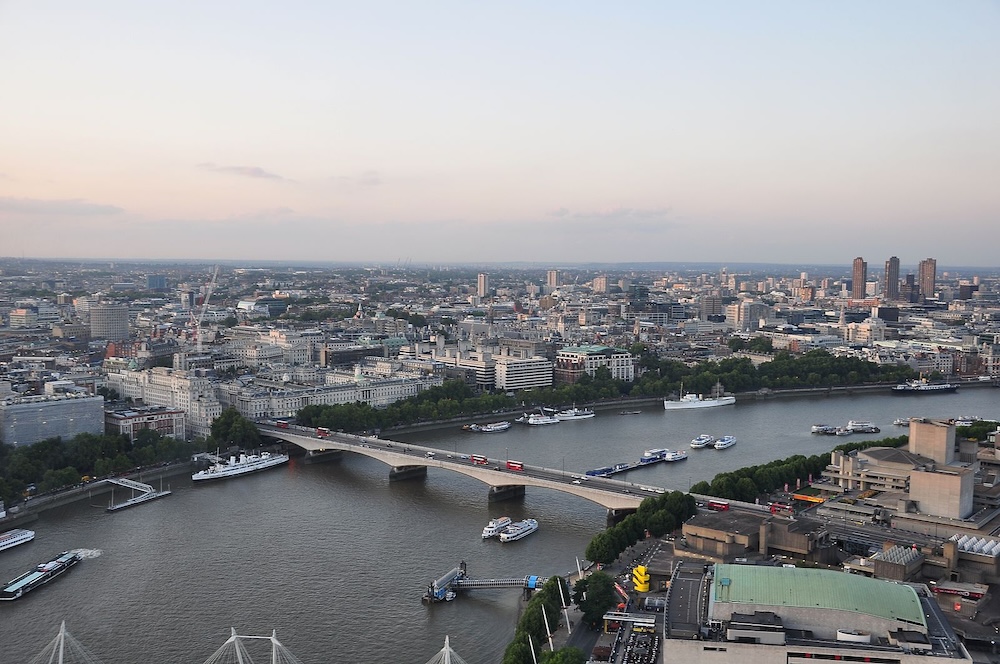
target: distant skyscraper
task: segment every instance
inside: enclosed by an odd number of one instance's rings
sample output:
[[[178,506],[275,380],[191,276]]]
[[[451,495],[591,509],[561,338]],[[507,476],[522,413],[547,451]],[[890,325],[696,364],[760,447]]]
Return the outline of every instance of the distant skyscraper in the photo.
[[[560,285],[559,280],[560,275],[558,270],[548,270],[546,278],[546,286],[550,289],[555,289]]]
[[[481,298],[488,297],[489,293],[489,275],[485,273],[479,273],[477,281],[477,295]]]
[[[936,259],[928,258],[920,261],[918,268],[918,282],[920,297],[926,299],[933,297],[935,292],[936,276]]]
[[[866,298],[867,264],[862,257],[858,257],[853,260],[851,298],[857,300],[862,300]]]
[[[899,299],[899,269],[900,265],[898,257],[893,256],[886,261],[885,265],[883,291],[884,296],[887,300],[894,301]]]
[[[594,277],[592,284],[593,285],[592,289],[594,293],[608,293],[608,278],[606,274]]]

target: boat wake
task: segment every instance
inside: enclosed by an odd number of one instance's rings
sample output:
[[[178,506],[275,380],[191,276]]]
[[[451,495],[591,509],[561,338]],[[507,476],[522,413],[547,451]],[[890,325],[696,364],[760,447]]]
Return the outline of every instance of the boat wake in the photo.
[[[103,550],[99,549],[74,549],[69,552],[79,555],[83,559],[94,559],[99,557],[103,554]]]

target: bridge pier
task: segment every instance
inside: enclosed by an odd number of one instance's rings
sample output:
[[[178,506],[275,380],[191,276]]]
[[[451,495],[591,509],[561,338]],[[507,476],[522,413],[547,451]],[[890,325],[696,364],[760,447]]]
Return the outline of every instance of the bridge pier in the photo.
[[[609,528],[615,526],[631,514],[635,513],[637,509],[629,508],[623,509],[608,509],[607,512],[606,523]]]
[[[391,467],[389,475],[390,481],[414,479],[422,479],[426,478],[427,472],[427,467],[422,465],[415,466],[407,466]]]
[[[329,461],[338,461],[342,459],[343,455],[343,450],[326,450],[322,451],[318,450],[308,450],[304,457],[304,462],[308,464],[315,463],[319,463]]]
[[[525,494],[525,485],[505,485],[503,486],[491,486],[488,495],[488,502],[492,503],[515,499],[523,498]]]

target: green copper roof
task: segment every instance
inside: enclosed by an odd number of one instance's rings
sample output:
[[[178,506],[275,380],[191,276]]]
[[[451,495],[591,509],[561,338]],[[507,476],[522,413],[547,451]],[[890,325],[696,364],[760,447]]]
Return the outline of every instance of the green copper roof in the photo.
[[[900,620],[926,627],[925,617],[915,590],[909,586],[836,571],[802,568],[790,568],[746,565],[717,564],[712,590],[715,601],[797,608],[820,608],[855,612],[890,620]]]

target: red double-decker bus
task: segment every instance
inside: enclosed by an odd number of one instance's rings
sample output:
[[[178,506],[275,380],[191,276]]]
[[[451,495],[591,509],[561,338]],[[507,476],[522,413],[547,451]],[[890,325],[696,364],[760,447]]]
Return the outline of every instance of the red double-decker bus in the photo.
[[[524,466],[522,462],[509,460],[506,463],[507,469],[513,471],[523,472]]]
[[[330,429],[323,427],[316,427],[316,434],[318,438],[324,438],[328,437],[331,433]]]
[[[489,463],[487,458],[484,456],[478,455],[472,454],[474,455],[470,455],[470,461],[475,464],[481,465],[485,465]]]
[[[718,500],[709,500],[706,504],[707,508],[714,511],[727,511],[730,509],[730,505],[728,501]]]

